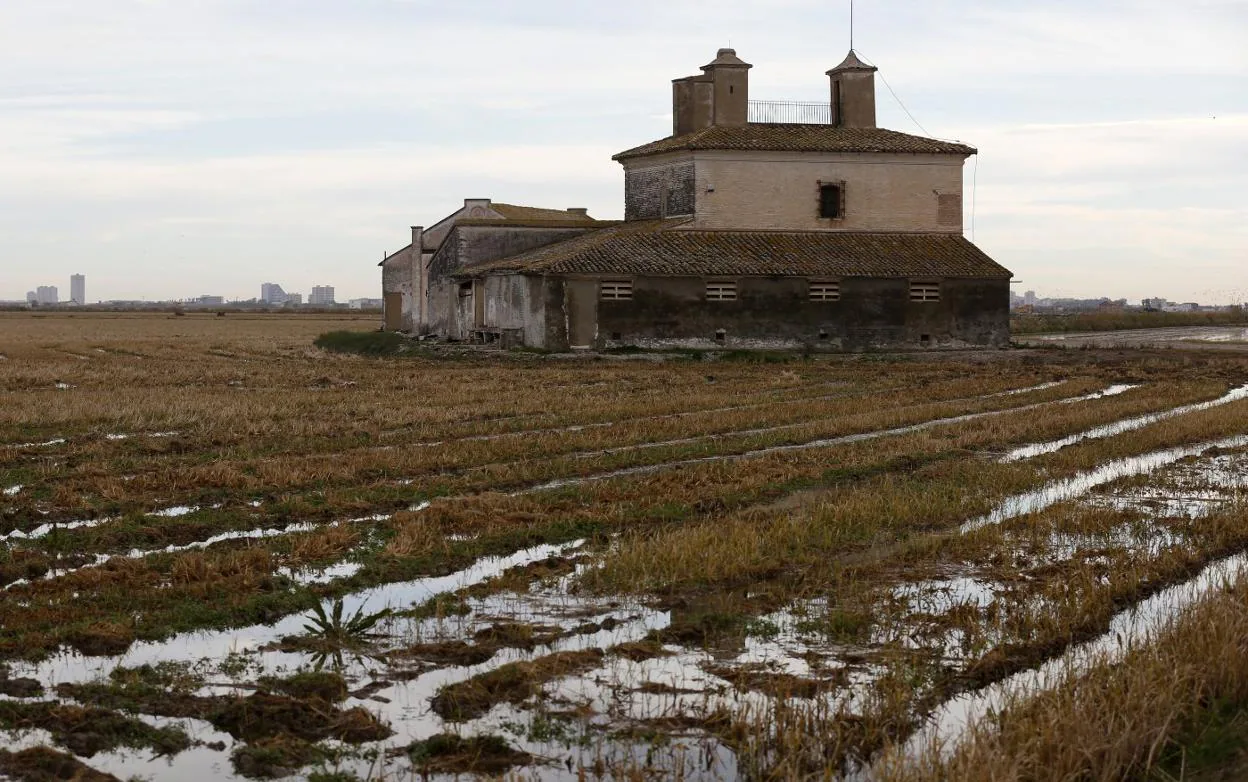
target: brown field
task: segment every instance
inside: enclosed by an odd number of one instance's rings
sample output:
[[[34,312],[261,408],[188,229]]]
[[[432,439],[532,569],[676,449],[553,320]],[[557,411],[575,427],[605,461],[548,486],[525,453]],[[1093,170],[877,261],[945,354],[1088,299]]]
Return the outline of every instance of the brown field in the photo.
[[[1238,661],[1248,643],[1248,582],[1239,578],[1247,545],[1248,356],[1192,349],[831,356],[724,355],[552,356],[414,347],[399,358],[325,352],[312,344],[323,332],[374,330],[376,315],[0,313],[0,737],[0,772],[21,779],[298,777],[324,781],[471,776],[552,779],[1231,779],[1247,767],[1248,731],[1241,716],[1248,689]]]

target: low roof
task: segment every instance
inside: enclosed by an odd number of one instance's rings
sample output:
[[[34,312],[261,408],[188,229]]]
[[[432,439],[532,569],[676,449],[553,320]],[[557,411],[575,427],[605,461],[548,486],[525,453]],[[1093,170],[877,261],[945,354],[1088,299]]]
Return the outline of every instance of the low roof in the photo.
[[[387,254],[377,266],[383,266],[389,260],[404,252],[409,251],[412,245],[411,242],[393,253]]]
[[[462,269],[461,276],[506,272],[545,274],[571,273],[670,276],[696,276],[913,277],[917,276],[1008,279],[1012,274],[960,234],[907,233],[743,231],[688,231],[689,218],[627,222],[504,259]]]
[[[489,208],[508,220],[543,221],[557,221],[594,222],[594,219],[586,214],[564,210],[540,208],[491,202]]]
[[[913,153],[975,155],[975,148],[959,143],[939,140],[878,128],[849,128],[823,124],[751,123],[741,126],[714,125],[685,135],[669,137],[616,154],[613,161],[683,150],[740,150],[759,151]]]

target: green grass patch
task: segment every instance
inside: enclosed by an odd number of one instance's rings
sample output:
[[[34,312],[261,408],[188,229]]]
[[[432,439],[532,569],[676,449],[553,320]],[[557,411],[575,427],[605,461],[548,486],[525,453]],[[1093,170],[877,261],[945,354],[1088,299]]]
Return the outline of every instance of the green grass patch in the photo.
[[[314,345],[321,349],[339,353],[345,353],[369,356],[393,356],[416,352],[416,345],[408,338],[394,332],[372,331],[350,331],[343,330],[324,333],[314,340]]]

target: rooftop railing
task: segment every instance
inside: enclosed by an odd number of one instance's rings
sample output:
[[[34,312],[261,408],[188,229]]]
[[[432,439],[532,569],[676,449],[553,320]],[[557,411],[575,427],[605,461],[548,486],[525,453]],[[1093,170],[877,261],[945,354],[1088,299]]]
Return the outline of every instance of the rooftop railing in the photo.
[[[783,101],[758,101],[750,100],[748,104],[748,121],[756,123],[811,124],[831,124],[833,120],[830,103]]]

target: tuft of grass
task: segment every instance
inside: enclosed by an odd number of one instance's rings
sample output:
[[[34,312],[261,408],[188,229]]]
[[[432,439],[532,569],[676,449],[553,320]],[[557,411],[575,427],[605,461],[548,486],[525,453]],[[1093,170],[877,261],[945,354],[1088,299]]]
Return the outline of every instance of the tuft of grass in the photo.
[[[372,356],[393,356],[414,352],[414,343],[408,338],[394,332],[372,331],[349,331],[343,330],[324,333],[317,337],[313,343],[316,347],[333,352]]]

